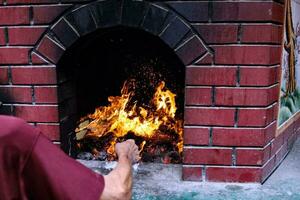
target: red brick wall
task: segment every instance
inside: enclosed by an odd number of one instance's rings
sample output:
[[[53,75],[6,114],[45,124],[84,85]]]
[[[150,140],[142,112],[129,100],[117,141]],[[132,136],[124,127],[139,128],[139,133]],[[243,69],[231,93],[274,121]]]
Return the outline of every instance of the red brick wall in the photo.
[[[183,180],[206,181],[259,182],[264,180],[284,156],[293,140],[296,128],[291,129],[285,133],[275,138],[278,105],[282,27],[284,7],[282,1],[265,1],[169,1],[161,5],[177,14],[191,27],[196,35],[191,37],[176,49],[176,53],[186,65],[186,92]],[[21,117],[37,126],[53,141],[59,142],[59,126],[60,114],[58,110],[59,95],[57,95],[57,82],[55,64],[65,49],[53,42],[51,38],[44,36],[52,25],[64,14],[71,10],[75,4],[85,4],[92,1],[46,0],[1,0],[0,6],[0,94],[7,94],[0,112]],[[209,50],[202,59],[194,60],[195,57],[201,56],[208,48]],[[44,53],[49,56],[45,59],[40,53]]]
[[[191,2],[172,2],[168,4],[186,18],[213,51],[213,60],[203,61],[187,67],[186,76],[187,87],[186,91],[185,128],[184,143],[185,141],[183,176],[184,180],[244,182],[262,182],[276,165],[268,168],[267,163],[271,162],[274,153],[271,152],[276,141],[275,137],[278,103],[280,68],[280,60],[282,36],[282,27],[284,7],[282,2],[273,2],[257,1],[253,2],[237,1],[210,2],[195,1]]]

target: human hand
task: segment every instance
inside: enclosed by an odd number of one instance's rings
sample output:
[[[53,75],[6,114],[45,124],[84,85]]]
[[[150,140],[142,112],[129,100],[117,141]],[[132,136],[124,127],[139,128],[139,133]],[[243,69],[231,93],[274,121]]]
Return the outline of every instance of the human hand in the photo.
[[[123,157],[127,157],[132,163],[135,163],[140,160],[139,152],[138,147],[135,143],[135,141],[131,139],[129,139],[124,142],[120,143],[117,143],[115,147],[116,154],[117,154],[119,159]]]

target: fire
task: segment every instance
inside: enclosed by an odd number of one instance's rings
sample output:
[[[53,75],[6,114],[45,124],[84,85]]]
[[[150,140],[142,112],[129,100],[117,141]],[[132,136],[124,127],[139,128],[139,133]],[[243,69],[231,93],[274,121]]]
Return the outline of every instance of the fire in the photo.
[[[177,109],[175,99],[176,95],[165,87],[165,82],[160,82],[156,88],[155,92],[149,106],[138,106],[138,102],[132,102],[132,98],[135,94],[135,85],[133,80],[125,81],[122,88],[120,96],[112,96],[108,97],[109,105],[96,108],[95,112],[80,119],[79,124],[75,131],[77,139],[82,148],[84,139],[91,138],[97,138],[97,141],[101,141],[101,139],[108,138],[109,141],[102,145],[103,149],[97,149],[98,151],[105,150],[110,160],[115,158],[115,151],[114,147],[116,143],[125,140],[130,132],[134,139],[138,139],[141,142],[137,142],[139,146],[141,155],[143,156],[143,152],[148,149],[153,148],[153,142],[161,140],[161,138],[165,138],[169,139],[168,143],[173,145],[172,150],[177,152],[180,156],[183,146],[183,135],[182,120],[176,120],[175,115]],[[176,143],[173,142],[174,138]]]

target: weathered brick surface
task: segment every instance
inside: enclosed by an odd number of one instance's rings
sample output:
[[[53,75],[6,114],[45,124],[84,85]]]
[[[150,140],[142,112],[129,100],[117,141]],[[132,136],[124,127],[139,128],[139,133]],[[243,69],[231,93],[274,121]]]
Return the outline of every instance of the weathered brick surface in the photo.
[[[200,66],[202,67],[196,66],[190,66],[186,68],[186,84],[191,85],[222,85],[235,86],[236,84],[236,72],[237,68],[235,67],[222,67]],[[223,77],[226,76],[226,78]]]
[[[37,48],[37,50],[40,54],[48,59],[53,63],[56,64],[59,60],[62,55],[63,55],[64,51],[63,47],[56,42],[56,41],[52,39],[48,36],[44,36],[46,37],[43,37],[39,44]]]
[[[12,75],[12,83],[15,84],[36,84],[40,85],[47,84],[56,84],[56,72],[54,67],[43,66],[37,67],[27,67],[23,66],[25,67],[12,67],[11,71]]]
[[[242,25],[242,31],[241,42],[246,43],[270,43],[281,44],[282,40],[282,26],[270,24],[259,24],[251,25],[246,24]]]
[[[28,56],[30,48],[26,47],[0,47],[0,59],[1,64],[27,64],[29,61]]]
[[[267,106],[277,101],[278,99],[278,93],[279,89],[278,85],[273,85],[275,86],[264,88],[241,88],[243,87],[235,88],[223,88],[225,87],[216,88],[216,98],[216,105],[225,106],[223,105],[230,106]]]
[[[15,6],[11,7],[0,7],[0,25],[21,25],[28,24],[30,23],[29,14],[29,6]]]
[[[276,112],[277,106],[276,104],[265,108],[243,108],[239,109],[238,114],[238,126],[247,127],[264,127],[274,121],[277,116],[277,110]]]
[[[54,105],[53,106],[47,105],[15,105],[14,108],[15,116],[22,118],[27,121],[30,122],[57,122],[59,121],[58,114],[58,107]]]
[[[220,64],[230,64],[251,65],[270,65],[279,64],[280,60],[281,46],[267,46],[269,45],[262,46],[236,45],[233,45],[229,46],[213,46],[213,47],[215,51],[215,63]]]
[[[168,5],[169,5],[178,12],[186,18],[187,20],[196,22],[203,21],[208,21],[208,3],[206,2],[189,2],[179,1],[177,2],[169,2]]]
[[[277,22],[282,23],[283,19],[283,15],[284,9],[282,5],[276,3],[270,2],[213,2],[213,12],[212,21],[242,21],[257,22],[261,21],[266,22],[264,21]]]
[[[36,103],[58,103],[57,92],[57,87],[55,86],[36,86],[34,87],[34,91],[35,99]]]
[[[244,148],[246,149],[238,148],[236,150],[236,164],[239,165],[249,166],[250,165],[261,166],[267,162],[269,160],[270,156],[270,144],[263,149],[250,149]]]
[[[8,41],[9,45],[34,45],[46,29],[45,27],[11,27],[9,28],[8,29]]]
[[[185,127],[184,130],[184,144],[187,145],[208,145],[209,143],[209,131],[210,131],[208,127]]]
[[[6,42],[5,37],[5,33],[4,28],[0,28],[0,45],[5,45]]]
[[[217,127],[213,128],[212,135],[212,144],[218,146],[234,146],[255,147],[255,146],[259,147],[263,147],[273,138],[274,138],[276,127],[276,123],[273,123],[273,124],[265,128],[229,128]]]
[[[56,18],[63,13],[66,9],[70,7],[69,5],[47,5],[43,6],[34,6],[33,9],[33,23],[36,24],[46,24],[50,23]]]
[[[279,69],[280,71],[280,67],[279,66],[269,67],[264,67],[260,66],[254,67],[249,67],[251,66],[245,67],[244,66],[240,68],[240,85],[243,86],[269,86],[274,84],[278,82],[279,80],[280,74]]]
[[[187,88],[186,89],[185,95],[186,97],[186,105],[211,105],[212,103],[212,88],[210,87],[189,87]]]
[[[206,177],[208,181],[216,182],[220,181],[225,182],[260,182],[261,180],[261,169],[257,167],[256,168],[250,167],[249,168],[245,167],[241,168],[237,167],[207,167],[206,172]]]
[[[31,87],[27,86],[0,86],[1,101],[5,102],[14,103],[31,103],[32,101],[32,92]]]
[[[232,149],[228,148],[184,148],[184,158],[183,160],[184,164],[205,164],[224,165],[231,165],[232,161]]]
[[[192,181],[202,181],[202,168],[200,167],[191,167],[183,166],[182,171],[182,178],[183,180]]]
[[[8,67],[0,67],[0,84],[7,84],[9,82],[8,71]]]
[[[198,107],[200,108],[194,107],[186,107],[185,110],[185,124],[188,125],[208,125],[229,126],[233,126],[234,124],[234,117],[235,109],[231,108],[204,108]]]
[[[194,26],[197,31],[203,38],[205,42],[215,44],[222,43],[220,44],[232,43],[236,43],[238,39],[238,33],[237,35],[238,29],[238,25],[236,24],[233,25],[229,24],[195,24]]]

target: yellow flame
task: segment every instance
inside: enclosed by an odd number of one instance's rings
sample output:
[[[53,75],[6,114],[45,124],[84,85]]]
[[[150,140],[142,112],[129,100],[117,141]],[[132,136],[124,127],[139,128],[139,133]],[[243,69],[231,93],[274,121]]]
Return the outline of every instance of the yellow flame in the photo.
[[[109,105],[107,106],[102,106],[96,109],[94,113],[89,115],[81,120],[82,121],[87,118],[92,120],[87,126],[88,131],[87,135],[90,136],[101,137],[113,132],[114,138],[123,137],[129,132],[131,132],[138,136],[144,137],[146,139],[154,136],[161,125],[164,125],[175,132],[179,137],[179,141],[177,145],[179,152],[182,152],[183,145],[182,140],[182,134],[183,130],[182,126],[183,122],[179,120],[175,121],[175,114],[177,109],[175,99],[176,95],[169,90],[165,88],[165,82],[160,82],[152,99],[152,103],[155,108],[155,112],[145,108],[136,106],[136,102],[130,109],[130,102],[131,98],[134,94],[129,87],[129,83],[126,81],[123,86],[121,92],[121,96],[112,96],[108,97]],[[116,142],[115,138],[107,150],[107,153],[114,154],[114,147]],[[145,140],[141,146],[142,150],[146,142]],[[76,131],[80,129],[77,127]]]

